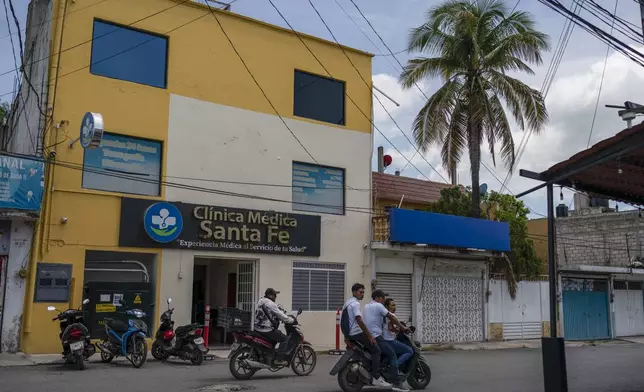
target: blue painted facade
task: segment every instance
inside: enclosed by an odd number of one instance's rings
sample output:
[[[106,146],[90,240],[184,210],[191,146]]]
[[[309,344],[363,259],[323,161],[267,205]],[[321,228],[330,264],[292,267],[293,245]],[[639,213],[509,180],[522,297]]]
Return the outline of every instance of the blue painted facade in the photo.
[[[391,209],[390,214],[390,241],[395,243],[420,244],[459,248],[472,248],[493,251],[506,252],[510,251],[510,235],[508,223],[488,220],[401,209]]]
[[[27,211],[39,211],[41,207],[41,203],[44,191],[44,162],[42,159],[32,158],[13,155],[0,154],[0,209],[11,209]]]

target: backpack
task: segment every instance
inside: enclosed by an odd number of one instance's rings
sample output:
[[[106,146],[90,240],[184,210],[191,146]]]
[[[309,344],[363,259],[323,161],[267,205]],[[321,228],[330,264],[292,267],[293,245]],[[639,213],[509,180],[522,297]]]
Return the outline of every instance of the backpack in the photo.
[[[341,331],[345,337],[347,339],[350,335],[351,325],[351,321],[349,317],[348,307],[345,307],[343,310],[341,315],[340,326]]]

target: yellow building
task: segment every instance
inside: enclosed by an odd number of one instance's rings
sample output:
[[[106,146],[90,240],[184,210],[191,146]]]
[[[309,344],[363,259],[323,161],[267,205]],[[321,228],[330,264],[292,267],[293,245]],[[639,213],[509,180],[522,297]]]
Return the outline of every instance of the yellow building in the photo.
[[[203,305],[239,307],[250,312],[268,286],[281,291],[278,301],[288,309],[304,308],[301,320],[305,336],[316,348],[332,348],[335,341],[335,311],[342,305],[352,283],[371,279],[368,252],[370,217],[359,208],[370,208],[372,122],[371,77],[371,55],[300,33],[300,37],[325,66],[327,73],[294,32],[227,11],[211,9],[198,3],[173,0],[52,1],[31,0],[28,37],[36,37],[37,48],[48,50],[48,60],[39,63],[48,73],[47,105],[52,116],[43,138],[45,155],[53,162],[47,167],[46,192],[29,265],[20,350],[29,353],[60,353],[59,331],[46,307],[79,308],[91,282],[123,283],[123,293],[111,292],[93,296],[89,309],[118,304],[118,298],[136,302],[141,288],[125,289],[130,284],[149,283],[145,301],[158,303],[150,312],[149,327],[153,333],[167,297],[172,297],[177,326],[203,319]],[[178,235],[171,241],[149,232],[148,211],[170,204],[179,214]],[[86,112],[101,114],[105,131],[100,146],[84,148],[78,140]],[[42,272],[64,277],[71,265],[71,279],[59,287],[48,286]],[[325,283],[314,287],[309,281],[319,279]],[[210,344],[221,343],[214,332]],[[38,22],[52,20],[43,28]]]
[[[533,241],[536,253],[542,262],[542,268],[541,275],[548,275],[548,243],[547,239],[548,233],[548,229],[547,218],[541,218],[537,219],[532,219],[527,222],[528,237]]]

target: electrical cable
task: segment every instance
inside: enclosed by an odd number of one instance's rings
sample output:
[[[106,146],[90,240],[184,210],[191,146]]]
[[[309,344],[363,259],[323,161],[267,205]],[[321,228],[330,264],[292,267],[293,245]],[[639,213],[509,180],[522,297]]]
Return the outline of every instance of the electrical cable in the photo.
[[[416,150],[419,151],[413,143],[398,124],[382,102],[372,90],[372,87],[364,78],[335,36],[324,19],[319,13],[313,3],[309,0],[309,3],[328,30],[337,45],[341,50],[358,75],[370,91],[372,95],[379,103],[399,130]],[[269,2],[291,29],[300,39],[307,49],[330,77],[334,77],[332,75],[320,60],[295,30],[281,12],[275,5],[272,0],[269,0]],[[404,158],[424,176],[427,180],[432,181],[423,173],[401,153],[399,149],[377,128],[373,122],[373,119],[366,115],[353,99],[345,92],[345,94],[350,101],[354,104],[367,120],[369,120],[378,131],[396,150]],[[447,183],[449,183],[436,168],[421,154],[422,157],[429,166]]]
[[[589,148],[594,128],[600,100],[604,79],[607,66],[607,63],[610,50],[610,45],[607,45],[605,57],[599,86],[592,120],[586,148]],[[619,2],[619,0],[615,0],[615,8],[614,13],[616,14]],[[614,21],[613,19],[613,26],[611,26],[611,30],[610,34],[612,35],[613,31]]]

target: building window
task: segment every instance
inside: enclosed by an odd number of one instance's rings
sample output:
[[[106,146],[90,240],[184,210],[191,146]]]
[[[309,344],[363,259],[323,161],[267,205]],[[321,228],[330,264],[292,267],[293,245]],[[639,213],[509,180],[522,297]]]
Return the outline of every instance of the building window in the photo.
[[[345,125],[345,83],[340,81],[296,70],[294,78],[294,115],[300,117],[341,125]]]
[[[344,169],[328,167],[313,164],[297,162],[293,162],[292,171],[292,196],[293,210],[341,215],[345,214],[345,193],[344,189],[345,183],[345,173]]]
[[[140,31],[95,19],[94,24],[90,68],[92,74],[166,89],[167,79],[167,67],[168,39],[162,36]]]
[[[305,311],[335,311],[343,306],[345,295],[345,264],[333,263],[293,262],[293,269],[292,292],[292,309],[295,310],[300,308]]]
[[[152,196],[159,196],[161,189],[161,158],[162,146],[161,142],[108,133],[104,133],[100,146],[94,149],[86,149],[84,155],[82,183],[82,188],[105,191]]]

